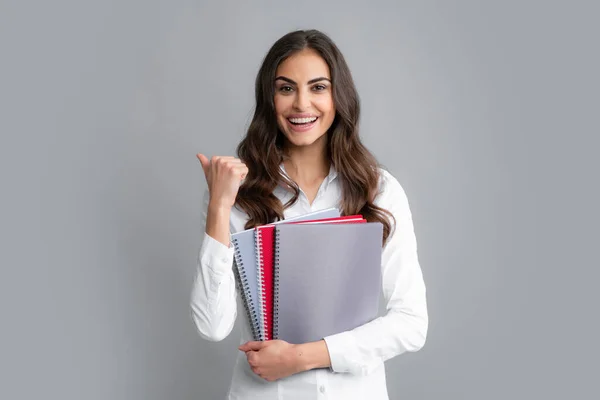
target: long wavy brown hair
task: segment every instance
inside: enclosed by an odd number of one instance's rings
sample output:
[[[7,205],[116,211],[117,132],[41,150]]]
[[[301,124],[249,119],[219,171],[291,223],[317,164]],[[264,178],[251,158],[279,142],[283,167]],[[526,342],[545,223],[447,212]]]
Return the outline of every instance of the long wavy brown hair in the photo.
[[[274,103],[276,71],[280,63],[295,53],[307,48],[317,51],[328,65],[330,70],[336,114],[327,135],[327,154],[338,174],[341,185],[342,198],[338,206],[342,215],[362,214],[368,222],[382,222],[384,244],[391,233],[393,216],[390,212],[375,205],[374,200],[378,193],[379,171],[376,159],[361,142],[358,132],[358,125],[360,113],[359,97],[346,61],[336,45],[326,34],[316,30],[299,30],[285,35],[275,42],[265,57],[256,78],[255,87],[256,108],[246,135],[237,147],[237,155],[247,165],[249,172],[238,192],[235,204],[249,216],[246,229],[284,219],[284,209],[294,204],[301,193],[298,185],[283,174],[280,167],[284,157],[284,136],[280,131],[277,123]],[[272,192],[281,183],[289,187],[294,193],[292,199],[284,205]]]

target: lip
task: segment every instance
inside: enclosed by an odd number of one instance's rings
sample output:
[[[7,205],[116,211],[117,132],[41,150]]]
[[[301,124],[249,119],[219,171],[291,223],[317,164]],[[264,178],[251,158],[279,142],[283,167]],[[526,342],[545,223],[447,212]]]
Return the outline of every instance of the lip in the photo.
[[[319,120],[319,117],[317,117],[313,115],[306,115],[299,116],[297,113],[296,115],[290,116],[286,118],[286,121],[291,130],[295,132],[304,132],[308,131],[314,127]],[[290,122],[288,118],[309,118],[311,117],[316,117],[317,119],[311,123],[307,124],[299,125],[295,125]]]
[[[307,113],[301,113],[297,114],[291,114],[286,117],[287,118],[307,118],[318,117],[318,115]]]

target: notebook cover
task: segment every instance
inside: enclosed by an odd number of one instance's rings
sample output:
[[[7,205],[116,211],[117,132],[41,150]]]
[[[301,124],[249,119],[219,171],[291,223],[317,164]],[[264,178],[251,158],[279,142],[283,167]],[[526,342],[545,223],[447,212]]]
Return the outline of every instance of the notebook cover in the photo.
[[[256,234],[257,256],[257,269],[258,284],[260,292],[259,305],[259,312],[263,320],[264,332],[263,340],[272,340],[272,321],[273,293],[273,268],[274,242],[273,225],[255,227]]]
[[[380,222],[358,224],[285,224],[277,226],[275,230],[274,295],[274,310],[273,337],[297,344],[319,340],[329,335],[353,329],[377,317],[381,290],[381,260],[383,227]]]
[[[234,274],[238,283],[246,315],[249,321],[251,332],[254,339],[259,341],[260,331],[260,317],[257,306],[258,302],[257,296],[258,290],[256,286],[257,278],[254,260],[256,256],[254,248],[255,236],[254,230],[245,230],[232,235],[231,240],[234,246]]]
[[[274,232],[275,226],[274,224],[260,226],[255,228],[257,263],[258,268],[257,273],[259,290],[261,294],[259,300],[259,313],[262,319],[265,334],[264,340],[273,340],[273,296],[274,286],[273,282],[274,254],[275,239]],[[359,223],[366,222],[361,215],[352,215],[333,218],[315,219],[304,221],[294,221],[286,220],[281,223],[297,223],[301,224],[308,223]]]
[[[234,274],[241,290],[242,300],[254,340],[263,340],[264,334],[263,321],[259,312],[259,302],[260,292],[258,286],[258,282],[256,258],[255,232],[254,228],[242,231],[231,234],[231,241],[234,246]],[[284,222],[309,220],[319,218],[331,218],[340,216],[339,210],[335,208],[330,208],[309,213],[273,223],[278,224]]]

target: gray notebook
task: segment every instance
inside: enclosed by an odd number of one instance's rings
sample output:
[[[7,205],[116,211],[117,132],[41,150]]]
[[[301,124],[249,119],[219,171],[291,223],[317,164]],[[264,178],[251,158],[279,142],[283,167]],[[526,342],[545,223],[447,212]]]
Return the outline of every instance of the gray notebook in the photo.
[[[274,299],[274,338],[296,344],[310,342],[322,339],[326,336],[353,329],[376,318],[378,314],[381,285],[381,260],[383,227],[380,222],[356,224],[315,224],[299,225],[291,224],[277,225],[275,232]]]
[[[258,275],[255,233],[254,228],[242,231],[231,234],[231,240],[235,248],[234,255],[234,275],[241,292],[243,305],[250,325],[252,335],[255,340],[264,340],[265,336],[263,322],[263,318],[260,314],[260,302],[261,296],[258,284]],[[340,213],[338,209],[333,207],[289,218],[285,220],[274,222],[277,224],[295,221],[303,221],[313,219],[330,218],[339,217]]]

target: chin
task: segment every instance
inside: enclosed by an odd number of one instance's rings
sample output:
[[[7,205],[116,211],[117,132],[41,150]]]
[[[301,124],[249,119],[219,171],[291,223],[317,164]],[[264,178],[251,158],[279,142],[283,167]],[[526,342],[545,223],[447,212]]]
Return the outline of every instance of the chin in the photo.
[[[283,134],[288,142],[293,146],[298,147],[306,147],[319,144],[324,140],[326,140],[327,130],[322,126],[316,126],[309,130],[305,131],[296,131],[292,129],[286,125],[283,130],[280,123],[280,130]]]
[[[286,132],[284,135],[289,143],[296,147],[306,147],[318,144],[325,139],[327,133],[315,134],[311,135],[306,133],[300,134],[293,132]]]

